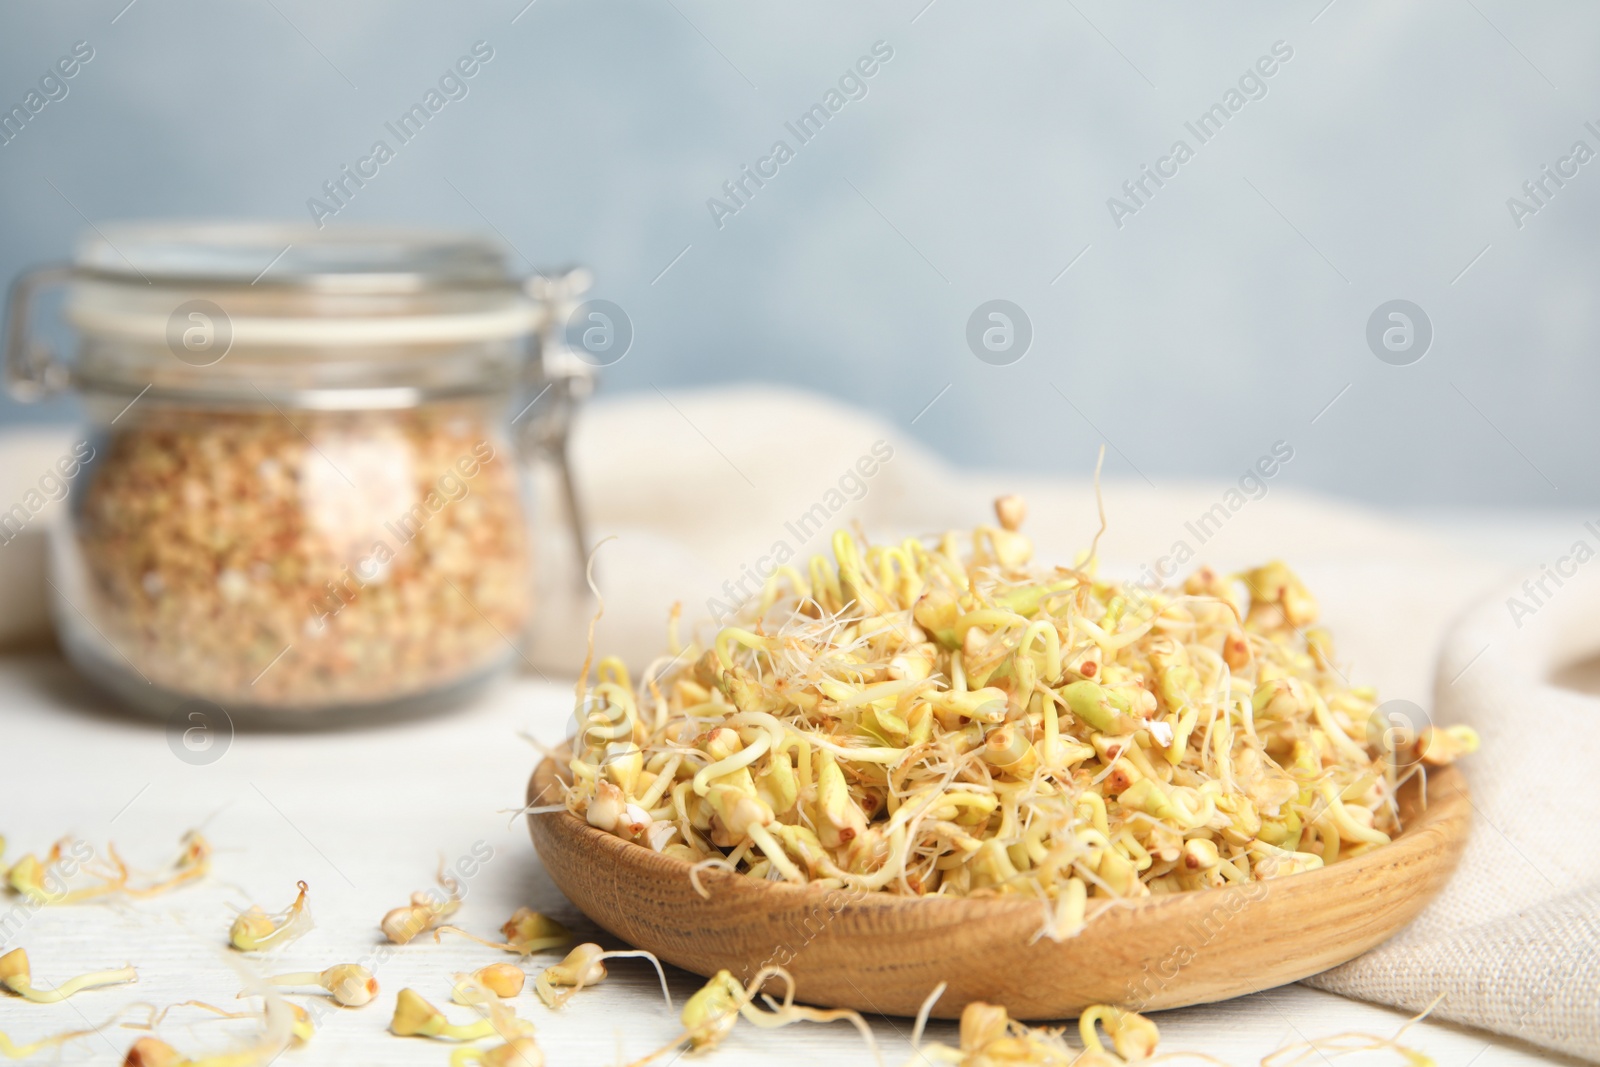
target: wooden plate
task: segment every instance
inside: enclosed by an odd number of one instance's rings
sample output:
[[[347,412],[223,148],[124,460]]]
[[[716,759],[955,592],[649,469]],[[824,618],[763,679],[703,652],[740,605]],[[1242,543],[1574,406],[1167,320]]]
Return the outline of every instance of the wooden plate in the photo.
[[[1386,940],[1410,921],[1444,884],[1459,858],[1468,830],[1470,805],[1459,770],[1449,767],[1430,771],[1425,808],[1415,779],[1400,794],[1404,831],[1391,844],[1324,869],[1241,886],[1107,903],[1079,935],[1059,943],[1037,936],[1045,917],[1041,903],[1025,899],[913,898],[761,881],[712,869],[699,876],[711,899],[694,892],[687,864],[596,829],[565,811],[528,816],[533,843],[555,883],[588,917],[615,936],[676,966],[708,977],[723,968],[746,980],[765,964],[782,964],[794,975],[800,1002],[893,1015],[912,1016],[939,981],[950,983],[932,1015],[952,1019],[973,999],[1004,1005],[1016,1019],[1070,1018],[1094,1002],[1155,1010],[1216,1001],[1296,981],[1352,959]],[[535,771],[527,793],[531,804],[559,803],[558,767],[547,758]]]

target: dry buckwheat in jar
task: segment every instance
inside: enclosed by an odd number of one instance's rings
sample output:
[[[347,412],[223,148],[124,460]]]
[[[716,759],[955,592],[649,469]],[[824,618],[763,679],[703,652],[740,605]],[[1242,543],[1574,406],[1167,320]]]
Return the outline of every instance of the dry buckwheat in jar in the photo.
[[[25,278],[12,308],[24,334],[31,284],[65,282],[67,315],[81,339],[76,360],[62,364],[27,347],[9,355],[13,391],[75,387],[89,408],[91,460],[73,483],[69,520],[54,532],[52,574],[59,636],[69,657],[89,677],[139,709],[171,716],[198,702],[246,719],[323,723],[360,715],[412,713],[460,700],[514,662],[533,607],[527,486],[517,454],[564,434],[566,407],[581,394],[582,375],[551,372],[551,322],[582,275],[543,280],[537,300],[509,271],[497,247],[472,237],[412,231],[304,231],[248,226],[119,227],[83,244],[75,265]]]

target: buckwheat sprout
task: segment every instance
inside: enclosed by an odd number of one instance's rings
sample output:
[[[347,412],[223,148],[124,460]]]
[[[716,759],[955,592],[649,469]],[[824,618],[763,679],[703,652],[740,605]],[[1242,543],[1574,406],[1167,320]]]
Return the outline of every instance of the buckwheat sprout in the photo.
[[[587,630],[586,654],[575,689],[575,706],[580,709],[584,708],[588,698],[589,670],[594,658],[594,638],[596,627],[604,613],[604,598],[595,581],[593,571],[599,549],[608,541],[614,539],[615,534],[598,542],[590,552],[585,567],[585,581],[596,602],[596,609],[589,622]]]
[[[284,1002],[290,1017],[290,1028],[291,1034],[290,1047],[299,1047],[308,1043],[315,1033],[315,1027],[309,1012],[300,1005]],[[225,1018],[259,1017],[262,1013],[232,1013],[202,1002],[192,1001],[186,1003],[211,1011]]]
[[[1262,1058],[1261,1067],[1295,1067],[1315,1057],[1325,1062],[1334,1057],[1372,1051],[1389,1050],[1401,1056],[1409,1067],[1435,1067],[1435,1061],[1424,1053],[1399,1043],[1407,1030],[1427,1017],[1445,997],[1442,993],[1422,1011],[1408,1020],[1389,1038],[1361,1032],[1347,1032],[1323,1038],[1287,1045]]]
[[[434,891],[419,891],[412,893],[410,905],[392,909],[380,921],[380,929],[392,943],[405,945],[420,934],[439,926],[444,920],[457,912],[461,905],[460,884],[445,874],[442,859],[436,881],[448,895],[441,899]]]
[[[641,1067],[685,1043],[695,1052],[713,1049],[730,1033],[741,1017],[758,1027],[772,1029],[804,1021],[817,1022],[850,1021],[858,1030],[880,1064],[881,1056],[869,1026],[858,1012],[846,1009],[824,1010],[793,1005],[793,978],[781,967],[769,966],[760,970],[747,985],[741,985],[727,969],[719,971],[687,1001],[680,1017],[686,1031],[670,1042],[629,1066]],[[762,995],[769,1010],[763,1011],[752,1003],[762,986],[771,978],[780,978],[788,984],[783,1002]]]
[[[531,1067],[544,1067],[546,1061],[543,1053],[532,1036],[515,1037],[503,1044],[487,1048],[464,1046],[453,1051],[451,1055],[451,1067]]]
[[[763,1028],[776,1028],[803,1021],[822,1023],[848,1020],[858,1031],[876,1059],[882,1061],[874,1036],[863,1016],[857,1011],[845,1009],[817,1009],[793,1004],[795,986],[793,977],[783,967],[769,966],[760,970],[745,988],[740,1014],[754,1025]],[[780,1002],[765,993],[759,994],[769,1010],[764,1012],[754,1007],[753,998],[769,978],[781,978],[786,984],[784,999]]]
[[[58,1047],[78,1038],[93,1033],[93,1030],[78,1030],[58,1033],[29,1043],[19,1045],[3,1032],[0,1032],[0,1055],[10,1059],[25,1059],[46,1048]]]
[[[558,1009],[576,993],[603,980],[608,975],[603,960],[623,958],[640,958],[649,960],[657,971],[664,998],[670,1011],[672,1002],[663,967],[655,955],[643,950],[603,950],[598,944],[584,943],[577,946],[559,963],[543,970],[535,979],[535,990],[540,999],[551,1009]]]
[[[404,988],[399,993],[390,1026],[391,1032],[398,1036],[415,1036],[460,1042],[469,1042],[497,1036],[508,1042],[518,1037],[532,1036],[532,1025],[517,1018],[507,1009],[497,1006],[492,1007],[490,1015],[465,1024],[452,1024],[443,1013],[420,996],[414,989]]]
[[[1153,1055],[1159,1041],[1159,1031],[1154,1023],[1140,1014],[1106,1005],[1094,1005],[1084,1011],[1079,1017],[1079,1032],[1087,1051],[1103,1054],[1105,1050],[1096,1030],[1096,1024],[1101,1025],[1111,1039],[1117,1055],[1123,1059],[1131,1061],[1147,1059]]]
[[[192,1067],[196,1062],[184,1057],[176,1048],[153,1036],[138,1038],[129,1049],[123,1061],[122,1067]]]
[[[198,1000],[191,1000],[170,1005],[156,1013],[153,1008],[147,1024],[123,1024],[129,1028],[152,1030],[176,1007],[195,1007],[210,1012],[223,1019],[262,1019],[264,1011],[232,1011]],[[309,1013],[301,1006],[284,1002],[290,1017],[291,1047],[300,1047],[307,1043],[315,1033],[315,1027]]]
[[[930,993],[920,1006],[916,1016],[910,1042],[913,1049],[920,1048],[924,1032],[934,1006],[948,988],[948,981],[941,981]]]
[[[490,947],[524,956],[565,945],[572,940],[571,931],[559,922],[525,907],[519,907],[501,929],[505,942],[491,942],[452,925],[439,926],[433,931],[434,940],[439,943],[441,934],[448,932]]]
[[[183,1054],[154,1035],[138,1039],[127,1053],[122,1067],[269,1067],[285,1049],[294,1044],[298,1035],[310,1035],[309,1018],[282,998],[271,984],[234,959],[228,959],[230,964],[248,988],[241,996],[261,996],[264,1004],[259,1012],[242,1013],[243,1017],[253,1016],[262,1019],[262,1031],[249,1045],[231,1051],[192,1057]],[[147,1029],[157,1024],[169,1009],[152,1014]],[[234,1015],[199,1002],[189,1002],[228,1017]]]
[[[286,1047],[267,1039],[239,1051],[202,1056],[197,1059],[191,1059],[163,1041],[154,1037],[145,1037],[137,1040],[123,1061],[123,1067],[269,1067]]]
[[[67,838],[57,841],[42,860],[30,853],[20,858],[6,873],[6,882],[16,892],[38,905],[66,905],[119,896],[131,899],[145,899],[159,895],[206,876],[210,870],[212,846],[198,831],[191,830],[183,836],[181,854],[167,877],[145,886],[130,885],[131,872],[112,844],[107,847],[108,863],[82,862],[81,870],[98,881],[69,890],[58,871],[70,846],[76,855],[77,842]]]
[[[699,880],[700,873],[707,869],[719,869],[734,873],[738,872],[737,866],[721,856],[712,856],[692,864],[689,874],[690,883],[698,895],[707,900],[711,899],[711,894]]]
[[[457,974],[452,992],[452,1001],[464,1005],[478,1005],[496,1003],[500,1000],[513,998],[519,995],[526,981],[526,973],[520,968],[508,963],[498,963],[489,965],[469,974]]]
[[[30,853],[26,854],[10,867],[6,876],[7,884],[16,892],[37,905],[69,905],[119,894],[126,888],[130,871],[117,854],[114,846],[108,846],[112,864],[91,866],[86,862],[81,869],[99,881],[95,884],[68,890],[56,871],[68,846],[79,844],[69,839],[63,839],[56,842],[42,860]]]
[[[922,1044],[922,1025],[946,987],[941,983],[924,1002],[919,1013],[919,1025],[913,1034],[912,1044],[917,1053],[907,1065],[945,1063],[966,1067],[993,1064],[1025,1064],[1042,1067],[1120,1067],[1129,1062],[1146,1061],[1154,1051],[1158,1035],[1153,1024],[1131,1012],[1122,1012],[1116,1023],[1132,1056],[1128,1058],[1104,1048],[1090,1022],[1083,1051],[1071,1048],[1062,1029],[1030,1027],[1010,1018],[1003,1007],[976,1001],[968,1003],[960,1016],[958,1049],[939,1043]],[[1083,1017],[1102,1021],[1116,1009],[1099,1004],[1086,1009]]]
[[[130,1048],[123,1062],[123,1067],[267,1067],[274,1062],[285,1048],[299,1046],[303,1041],[295,1037],[279,1038],[270,1030],[258,1042],[236,1051],[190,1058],[155,1036],[140,1037]],[[258,1013],[244,1013],[252,1017]]]
[[[1288,567],[1276,561],[1226,577],[1204,567],[1168,588],[1120,583],[1097,575],[1104,510],[1099,532],[1076,567],[1040,568],[1032,562],[1021,499],[996,501],[997,525],[979,525],[967,542],[953,534],[879,546],[843,531],[831,538],[832,551],[769,581],[759,601],[709,637],[668,637],[671,659],[653,661],[637,686],[619,660],[603,658],[575,691],[584,726],[573,740],[564,806],[600,830],[682,861],[695,891],[707,866],[773,879],[908,895],[1029,894],[1049,915],[1042,936],[1069,937],[1108,899],[1197,890],[1296,873],[1380,847],[1400,832],[1396,760],[1368,737],[1378,694],[1349,684],[1336,670],[1332,637],[1315,625],[1316,601]],[[1473,750],[1476,735],[1452,726],[1419,737],[1413,774]]]
[[[294,902],[282,912],[269,915],[256,904],[237,916],[231,926],[229,938],[231,946],[243,952],[266,951],[282,947],[307,933],[314,925],[307,903],[308,887],[307,882],[299,881],[297,887],[299,892]]]
[[[169,877],[152,885],[144,887],[127,887],[123,890],[128,897],[142,899],[162,894],[185,884],[202,879],[210,873],[213,849],[209,841],[196,829],[186,832],[181,842],[182,849]]]
[[[379,990],[378,982],[367,968],[352,963],[333,966],[320,972],[296,972],[266,978],[265,983],[275,986],[314,986],[325,990],[336,1003],[345,1007],[360,1007],[372,1002]]]
[[[1415,749],[1423,762],[1429,765],[1438,766],[1450,764],[1461,756],[1476,752],[1480,745],[1479,735],[1469,726],[1457,725],[1442,729],[1430,727],[1422,731],[1416,740]]]
[[[62,1001],[83,990],[138,981],[137,973],[131,965],[113,970],[94,972],[76,977],[49,989],[39,989],[32,984],[29,959],[24,949],[17,948],[0,957],[0,984],[12,993],[36,1003],[52,1003]]]

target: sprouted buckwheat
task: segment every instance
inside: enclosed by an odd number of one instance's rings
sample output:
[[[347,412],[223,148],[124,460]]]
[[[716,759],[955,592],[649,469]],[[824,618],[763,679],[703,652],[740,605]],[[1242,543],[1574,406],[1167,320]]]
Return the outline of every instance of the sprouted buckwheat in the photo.
[[[309,888],[305,881],[299,881],[297,898],[284,912],[270,915],[254,903],[237,917],[231,925],[229,939],[232,947],[244,952],[255,952],[275,949],[292,942],[311,930],[314,924],[307,901]]]
[[[1370,739],[1377,694],[1347,684],[1333,666],[1333,640],[1316,624],[1317,602],[1280,561],[1225,577],[1202,567],[1179,588],[1146,590],[1099,577],[1094,545],[1075,567],[1034,567],[1020,498],[997,500],[998,526],[977,526],[966,545],[956,534],[877,545],[840,530],[833,538],[834,557],[779,569],[746,615],[705,644],[682,644],[670,625],[668,651],[634,682],[622,661],[607,657],[578,683],[579,721],[565,806],[591,825],[701,869],[715,865],[763,878],[914,896],[1028,894],[1048,900],[1044,933],[1059,940],[1081,930],[1092,900],[1202,889],[1306,871],[1381,847],[1400,829],[1396,791],[1409,776],[1476,748],[1476,735],[1462,726],[1422,734],[1412,752],[1389,752]]]

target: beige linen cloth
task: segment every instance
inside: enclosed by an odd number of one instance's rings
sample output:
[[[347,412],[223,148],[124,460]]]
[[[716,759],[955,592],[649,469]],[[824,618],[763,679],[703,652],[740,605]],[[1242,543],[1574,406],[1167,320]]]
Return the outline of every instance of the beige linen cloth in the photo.
[[[1509,586],[1482,601],[1450,630],[1437,667],[1433,716],[1438,722],[1470,722],[1482,737],[1482,753],[1467,764],[1476,821],[1460,868],[1439,898],[1400,935],[1355,961],[1309,980],[1312,985],[1360,998],[1419,1010],[1446,993],[1436,1014],[1592,1060],[1600,1060],[1600,765],[1600,701],[1549,681],[1572,664],[1593,656],[1600,641],[1600,564],[1578,565],[1574,558],[1563,565],[1573,576],[1531,587]],[[1589,553],[1600,547],[1600,536],[1579,530]]]
[[[1461,553],[1416,529],[1356,505],[1305,496],[1280,487],[1296,468],[1293,456],[1260,481],[1148,484],[1113,457],[1104,493],[1110,526],[1099,547],[1106,571],[1128,577],[1183,546],[1199,561],[1229,568],[1283,556],[1316,592],[1351,680],[1429,708],[1440,723],[1469,722],[1483,735],[1484,751],[1464,764],[1476,812],[1468,853],[1445,893],[1393,941],[1310,982],[1355,997],[1418,1011],[1443,994],[1435,1015],[1600,1061],[1600,701],[1549,681],[1559,670],[1600,651],[1600,559],[1578,568],[1517,623],[1505,602],[1522,576]],[[829,530],[853,522],[877,539],[966,527],[991,518],[990,503],[999,492],[1022,492],[1032,512],[1025,526],[1044,561],[1071,561],[1097,530],[1090,454],[1052,454],[1069,479],[958,471],[933,457],[900,426],[814,396],[747,387],[659,396],[654,391],[598,404],[579,421],[573,451],[595,538],[614,536],[596,554],[596,577],[608,607],[597,633],[600,648],[643,664],[663,647],[668,608],[681,600],[687,625],[734,604],[781,545],[801,561],[826,549]],[[536,669],[555,680],[577,671],[589,611],[559,515],[546,514],[540,527],[544,609],[527,648]],[[40,536],[32,529],[0,550],[0,640],[16,644],[47,632]],[[0,509],[15,501],[71,440],[65,433],[14,435],[0,447]],[[1258,455],[1241,458],[1239,476],[1274,450],[1313,450],[1310,429],[1306,440],[1261,440]],[[929,429],[982,433],[936,403],[923,417]],[[1573,531],[1600,550],[1600,535]]]

